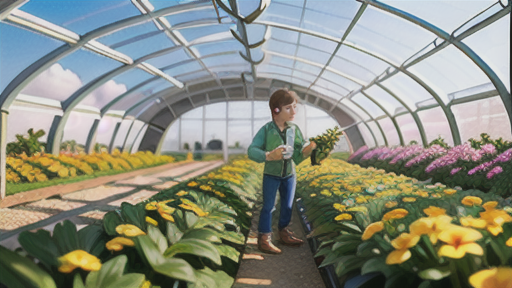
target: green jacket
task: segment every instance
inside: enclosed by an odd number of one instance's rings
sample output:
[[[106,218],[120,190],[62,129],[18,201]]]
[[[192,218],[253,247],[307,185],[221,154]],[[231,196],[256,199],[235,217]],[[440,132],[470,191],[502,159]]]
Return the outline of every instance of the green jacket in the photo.
[[[274,121],[270,121],[263,126],[257,133],[248,149],[248,157],[252,160],[259,163],[265,162],[264,173],[270,175],[284,177],[295,173],[295,165],[297,165],[306,159],[303,155],[302,151],[305,141],[301,132],[298,126],[291,122],[286,122],[287,126],[280,136],[280,131]],[[295,133],[294,150],[292,158],[273,161],[266,161],[265,152],[273,150],[279,146],[285,144],[285,140],[286,131],[291,126],[295,126]]]

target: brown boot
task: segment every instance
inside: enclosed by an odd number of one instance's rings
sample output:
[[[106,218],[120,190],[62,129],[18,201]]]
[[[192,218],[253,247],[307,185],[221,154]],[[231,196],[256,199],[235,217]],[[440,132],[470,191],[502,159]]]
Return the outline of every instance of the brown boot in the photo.
[[[279,234],[281,243],[291,246],[299,246],[303,244],[305,242],[304,241],[295,236],[294,233],[287,228],[282,228],[284,229],[279,230]]]
[[[263,252],[273,254],[279,254],[282,252],[278,247],[274,246],[271,240],[272,236],[272,233],[259,233],[258,236],[258,249]]]

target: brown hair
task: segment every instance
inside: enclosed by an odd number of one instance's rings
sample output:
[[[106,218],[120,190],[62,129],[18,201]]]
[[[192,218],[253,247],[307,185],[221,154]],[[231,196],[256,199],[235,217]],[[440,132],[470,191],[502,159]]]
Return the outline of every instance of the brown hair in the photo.
[[[285,106],[293,103],[294,102],[299,102],[299,98],[297,94],[293,91],[289,91],[286,89],[279,89],[272,94],[269,101],[269,105],[273,116],[279,114],[283,106]],[[278,110],[275,109],[277,108]]]

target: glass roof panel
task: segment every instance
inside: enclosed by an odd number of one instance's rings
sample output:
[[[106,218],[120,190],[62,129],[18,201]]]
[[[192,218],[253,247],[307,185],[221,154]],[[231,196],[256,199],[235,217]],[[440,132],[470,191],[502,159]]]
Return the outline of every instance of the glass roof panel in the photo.
[[[378,120],[379,123],[386,136],[388,142],[388,146],[391,146],[400,145],[400,141],[399,138],[398,133],[390,118],[388,117]]]
[[[163,33],[161,33],[151,37],[141,40],[125,45],[115,48],[115,50],[125,54],[135,60],[143,56],[147,55],[151,53],[175,46],[173,42]],[[152,45],[148,45],[149,42]]]
[[[294,77],[292,75],[292,83],[294,84],[302,87],[305,88],[309,87],[311,84],[311,82],[306,80],[300,79],[302,78]]]
[[[65,100],[85,84],[107,72],[121,66],[122,63],[82,49],[73,53],[62,59],[40,74],[25,87],[21,93],[36,96],[38,96],[61,101]]]
[[[179,49],[174,51],[173,51],[161,56],[160,56],[146,60],[145,62],[150,64],[160,69],[161,68],[184,61],[191,59],[190,57],[184,49]]]
[[[300,45],[306,46],[309,48],[317,49],[321,50],[330,54],[334,51],[337,46],[337,43],[329,40],[327,40],[307,34],[301,33],[300,36]]]
[[[407,1],[383,0],[382,2],[423,19],[449,33],[450,33],[472,17],[496,2],[495,0],[451,1],[436,1],[434,6],[432,2],[426,1]]]
[[[277,28],[275,27],[271,27],[271,37],[272,39],[281,40],[286,42],[297,43],[299,33],[297,32],[284,29]]]
[[[350,99],[345,98],[341,100],[340,103],[349,108],[354,113],[359,117],[355,119],[356,121],[361,120],[367,121],[370,120],[370,116],[351,101]]]
[[[397,100],[396,99],[381,88],[375,85],[373,85],[368,89],[364,91],[369,95],[381,105],[384,107],[389,114],[393,115],[396,113],[396,109],[403,107],[403,105]]]
[[[426,110],[418,111],[418,115],[424,127],[425,132],[428,144],[440,136],[445,140],[445,142],[451,146],[453,146],[453,139],[449,125],[446,116],[440,107],[435,108]]]
[[[20,73],[26,68],[51,51],[64,44],[64,42],[57,41],[47,37],[41,36],[40,34],[32,33],[24,29],[20,29],[4,23],[0,23],[0,61],[1,65],[0,74],[0,91],[3,91],[10,82]]]
[[[368,83],[375,79],[377,75],[372,72],[364,67],[359,65],[357,62],[336,56],[332,60],[329,66],[336,70],[337,70],[358,79],[366,83]]]
[[[201,106],[193,109],[181,115],[181,118],[184,119],[202,119],[203,117],[203,106]]]
[[[165,8],[179,5],[193,3],[191,2],[195,2],[198,0],[171,0],[173,1],[165,0],[149,0],[150,4],[154,6],[155,10],[159,10]]]
[[[49,2],[46,0],[31,0],[18,9],[68,29],[82,35],[97,28],[107,25],[132,16],[140,15],[140,11],[129,1],[108,0],[100,1],[63,1]]]
[[[235,65],[230,65],[213,67],[209,68],[210,71],[216,73],[218,78],[235,76],[240,77],[241,72],[248,71],[250,71],[251,67],[248,63],[247,64]]]
[[[315,87],[322,87],[322,88],[330,90],[334,92],[335,91],[340,95],[335,98],[338,98],[342,96],[346,96],[350,91],[347,89],[329,81],[322,78],[318,79],[315,85]]]
[[[220,33],[227,32],[230,36],[231,34],[229,31],[231,24],[218,24],[214,25],[205,26],[197,27],[187,28],[176,30],[179,31],[186,40],[190,42],[194,40],[202,37]]]
[[[204,106],[206,110],[205,114],[205,118],[210,119],[225,119],[227,114],[226,113],[226,102],[222,102],[220,103],[215,103]]]
[[[446,104],[448,100],[448,94],[456,92],[487,83],[491,80],[483,73],[481,69],[464,54],[458,49],[452,45],[448,46],[439,52],[413,66],[408,69],[423,80],[428,85],[432,87],[442,98]]]
[[[323,79],[325,79],[333,82],[349,90],[355,90],[361,88],[361,85],[358,84],[340,75],[334,73],[328,70],[325,70],[321,77]]]
[[[385,142],[382,134],[380,130],[375,121],[371,121],[367,123],[374,135],[377,140],[377,146],[384,146],[385,144]]]
[[[51,111],[38,109],[32,109],[26,106],[22,106],[12,105],[9,110],[9,113],[6,133],[7,143],[17,141],[16,135],[19,134],[26,135],[27,131],[32,128],[35,131],[42,129],[47,133],[37,140],[47,142],[48,132],[54,120],[54,116],[57,115],[62,116],[62,112],[58,111]],[[53,113],[57,112],[57,114]]]
[[[510,13],[500,19],[465,39],[463,41],[485,61],[498,76],[510,92],[510,24],[511,18]]]
[[[308,73],[297,70],[293,70],[293,77],[295,77],[299,78],[303,80],[310,81],[308,82],[313,83],[316,79],[317,78],[316,75],[315,75]]]
[[[232,40],[228,41],[224,41],[211,43],[200,44],[191,46],[191,48],[199,58],[207,55],[213,54],[230,51],[245,51],[245,47],[236,40]]]
[[[211,75],[209,72],[202,70],[204,71],[201,71],[190,73],[179,75],[178,74],[175,78],[179,81],[183,82],[187,82],[198,79],[209,77],[211,77]]]
[[[357,126],[359,130],[360,131],[365,143],[368,147],[369,148],[375,147],[375,142],[372,136],[370,131],[366,125],[362,123],[358,124],[357,125]]]
[[[269,64],[262,64],[257,66],[257,71],[263,73],[276,73],[285,75],[290,76],[292,73],[292,69],[287,68],[273,65]]]
[[[348,59],[359,65],[364,67],[369,70],[373,72],[374,74],[379,75],[386,69],[391,65],[377,58],[355,49],[344,45],[342,45],[336,54],[336,56],[341,58]]]
[[[379,10],[369,5],[347,38],[349,42],[355,43],[371,51],[377,52],[398,63],[402,63],[409,57],[424,47],[435,39],[435,35],[415,24],[385,12]]]
[[[421,136],[415,121],[414,120],[411,114],[407,113],[407,114],[402,115],[395,118],[401,130],[403,136],[404,142],[404,144],[408,145],[411,141],[415,141],[419,144],[422,144]]]
[[[252,109],[252,107],[251,102],[245,101],[230,101],[232,102],[228,102],[228,118],[247,119],[251,119]]]
[[[376,104],[360,93],[359,93],[350,99],[354,102],[365,109],[373,118],[377,118],[377,117],[385,115],[384,111],[377,106]]]
[[[212,67],[222,65],[230,64],[232,65],[243,64],[248,63],[239,55],[238,51],[237,53],[233,53],[217,56],[204,58],[200,60],[208,67]]]
[[[433,99],[432,95],[427,91],[420,85],[415,81],[406,75],[400,72],[395,75],[381,83],[398,97],[411,108],[412,112],[416,110],[416,103],[428,100]],[[439,96],[442,97],[442,95]]]
[[[127,149],[131,149],[131,147],[135,147],[130,151],[135,152],[136,152],[138,148],[138,143],[139,145],[142,138],[142,137],[147,129],[148,126],[144,122],[137,120],[135,120],[128,136],[126,139],[126,145],[125,143]]]
[[[313,85],[311,88],[311,90],[315,91],[320,94],[333,99],[337,101],[338,100],[339,100],[346,95],[340,95],[340,88],[334,91],[328,89],[321,85],[324,84],[322,81],[318,81],[317,84]]]
[[[116,48],[148,37],[157,33],[165,33],[157,29],[153,21],[148,21],[141,24],[124,28],[124,29],[116,31],[112,33],[102,37],[94,39],[101,43],[115,49]]]
[[[98,127],[96,138],[96,143],[98,143],[103,144],[108,146],[110,144],[116,124],[120,122],[121,122],[122,118],[106,116],[100,120]]]
[[[315,49],[308,48],[304,46],[299,46],[296,56],[299,58],[305,59],[322,65],[325,65],[329,59],[331,55],[330,53],[327,53],[319,51]]]
[[[203,69],[199,62],[194,60],[189,60],[191,61],[183,61],[186,63],[173,65],[171,67],[166,69],[162,69],[162,71],[171,76],[180,75],[189,72],[194,71],[198,71]]]
[[[287,76],[275,73],[262,72],[258,72],[258,75],[262,77],[267,77],[267,78],[279,80],[291,83],[294,83],[292,82],[292,78],[291,76]]]
[[[311,65],[307,63],[300,61],[295,61],[294,66],[293,66],[295,70],[298,70],[312,74],[317,75],[321,72],[322,68],[317,66]]]
[[[350,24],[352,19],[356,14],[361,4],[354,1],[328,1],[328,2],[320,0],[321,1],[306,1],[306,10],[304,16],[304,21],[301,27],[310,30],[335,37],[341,38]]]
[[[156,80],[146,84],[134,91],[112,106],[109,110],[119,110],[124,111],[128,109],[133,105],[137,104],[141,100],[148,97],[155,93],[171,86],[171,83],[162,78],[158,77]]]
[[[248,40],[249,44],[253,44],[263,40],[266,32],[266,25],[254,24],[250,24],[252,25],[245,25],[248,37]],[[237,31],[237,28],[232,28],[232,30]],[[237,27],[234,24],[233,27]]]
[[[165,17],[171,25],[172,26],[182,23],[186,22],[190,22],[200,20],[207,18],[217,18],[217,15],[212,5],[211,9],[203,9],[199,10],[187,11],[171,15]]]
[[[284,55],[290,55],[294,53],[296,49],[296,45],[276,40],[277,39],[270,38],[272,39],[267,40],[263,46],[263,50],[275,51]]]
[[[228,122],[228,144],[231,149],[238,144],[239,149],[248,148],[252,141],[251,129],[247,129],[251,126],[251,121],[247,120],[232,120]]]
[[[289,5],[295,1],[272,1],[266,10],[258,17],[258,21],[269,21],[293,26],[297,27],[300,25],[300,21],[302,13],[302,6],[298,7]]]

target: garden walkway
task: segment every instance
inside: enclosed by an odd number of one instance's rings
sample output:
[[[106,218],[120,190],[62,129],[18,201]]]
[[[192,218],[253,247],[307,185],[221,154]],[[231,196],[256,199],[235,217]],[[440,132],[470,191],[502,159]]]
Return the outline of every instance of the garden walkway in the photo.
[[[7,197],[1,203],[4,208],[0,208],[0,244],[12,250],[18,247],[17,236],[20,232],[28,230],[34,231],[40,228],[51,230],[58,223],[67,219],[76,224],[78,229],[101,219],[109,211],[119,208],[122,202],[127,202],[134,204],[147,199],[164,189],[171,187],[180,181],[195,177],[223,165],[224,161],[207,161],[203,162],[179,162],[110,176],[106,176],[74,183],[43,188],[32,191],[23,192]]]

